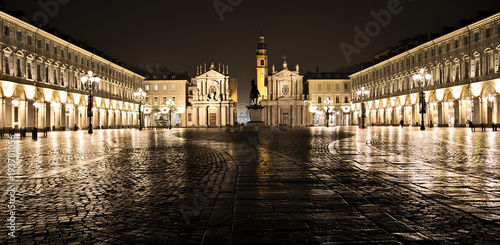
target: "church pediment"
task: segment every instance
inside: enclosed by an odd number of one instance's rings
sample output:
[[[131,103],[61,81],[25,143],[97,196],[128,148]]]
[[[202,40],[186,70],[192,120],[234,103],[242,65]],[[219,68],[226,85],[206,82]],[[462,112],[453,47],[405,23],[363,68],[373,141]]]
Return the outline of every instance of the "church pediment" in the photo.
[[[227,77],[223,74],[215,70],[211,70],[199,76],[196,77],[199,78],[208,78],[206,77],[213,78],[223,78]]]
[[[299,78],[304,77],[300,75],[295,72],[293,72],[287,69],[285,69],[273,75],[273,77],[301,77]]]

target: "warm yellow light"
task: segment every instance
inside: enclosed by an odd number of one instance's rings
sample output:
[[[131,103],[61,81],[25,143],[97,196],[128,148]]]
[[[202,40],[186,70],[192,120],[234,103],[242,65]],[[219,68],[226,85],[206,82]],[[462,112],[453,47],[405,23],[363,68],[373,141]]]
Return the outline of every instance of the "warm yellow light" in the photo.
[[[67,102],[67,92],[59,92],[60,101],[63,105],[64,104]]]
[[[52,97],[52,94],[50,90],[46,90],[44,93],[45,102],[46,101],[48,102],[51,101]]]
[[[27,86],[25,89],[26,94],[26,98],[29,100],[33,99],[35,95],[35,87],[31,86]]]
[[[482,89],[481,85],[477,84],[475,84],[474,86],[473,84],[471,91],[472,89],[472,92],[473,96],[478,97],[476,96],[480,96],[481,92],[481,87]]]
[[[2,87],[4,94],[4,96],[8,98],[12,97],[12,96],[14,92],[14,86],[10,84],[4,84]]]
[[[33,106],[38,109],[40,106],[41,105],[37,102],[36,102],[32,104],[34,105]]]
[[[454,99],[459,99],[460,97],[461,92],[461,88],[460,87],[456,87],[452,89],[454,90],[452,91]]]
[[[19,106],[20,102],[17,100],[12,100],[12,104],[16,107]]]
[[[442,101],[444,98],[444,90],[442,89],[440,89],[436,91],[436,94],[438,101]]]
[[[183,106],[179,106],[177,110],[180,114],[183,114],[185,112],[185,108]]]
[[[317,108],[318,107],[313,105],[309,107],[309,111],[312,113],[316,112]]]

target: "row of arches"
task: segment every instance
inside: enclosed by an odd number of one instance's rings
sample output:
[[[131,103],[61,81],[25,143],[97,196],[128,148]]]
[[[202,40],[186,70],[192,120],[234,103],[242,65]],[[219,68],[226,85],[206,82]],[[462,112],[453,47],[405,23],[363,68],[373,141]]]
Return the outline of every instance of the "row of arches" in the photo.
[[[491,124],[500,122],[500,98],[499,94],[500,88],[500,82],[493,80],[484,82],[425,91],[426,111],[424,118],[426,123],[441,126],[466,126],[469,121],[475,124]],[[420,112],[419,93],[391,97],[386,99],[374,100],[369,100],[365,102],[367,123],[377,125],[397,125],[402,123],[405,125],[418,125],[420,122]],[[352,105],[354,124],[360,124],[361,116],[361,103],[356,103]]]

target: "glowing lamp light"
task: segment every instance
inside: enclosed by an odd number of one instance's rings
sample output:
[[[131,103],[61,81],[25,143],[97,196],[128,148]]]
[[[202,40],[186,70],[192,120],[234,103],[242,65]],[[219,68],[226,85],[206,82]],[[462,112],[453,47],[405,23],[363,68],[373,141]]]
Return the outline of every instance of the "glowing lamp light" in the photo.
[[[444,90],[442,89],[440,89],[436,91],[436,94],[438,101],[442,101],[444,98]]]
[[[45,91],[44,94],[45,101],[51,101],[52,97],[52,95],[51,91]]]
[[[455,102],[451,101],[449,103],[449,107],[453,107],[454,103]]]
[[[13,93],[14,93],[14,89],[13,85],[7,84],[3,85],[2,87],[5,97],[12,97]]]
[[[472,104],[472,100],[468,99],[467,102],[468,105],[471,105]]]
[[[185,112],[185,108],[183,106],[179,106],[177,110],[180,114],[183,114]]]
[[[454,90],[452,91],[454,99],[459,99],[460,97],[461,91],[460,87],[456,87],[452,89]]]
[[[313,105],[309,107],[309,111],[312,113],[316,112],[317,108],[317,106]]]
[[[34,98],[35,94],[35,87],[31,86],[29,86],[25,88],[26,96],[27,99],[30,100]]]
[[[59,104],[55,102],[51,102],[50,106],[52,107],[56,107],[60,105]]]
[[[73,94],[73,100],[75,105],[78,105],[80,102],[80,94]]]
[[[38,109],[40,106],[41,105],[37,102],[36,101],[33,105],[34,107]]]
[[[471,88],[473,96],[478,97],[476,96],[480,96],[481,92],[481,85],[476,85],[472,86],[472,90]]]
[[[495,98],[491,96],[490,98],[489,96],[489,101],[492,102],[493,102]]]
[[[12,104],[16,107],[19,106],[20,102],[17,100],[12,100]]]
[[[59,93],[60,101],[63,105],[64,104],[67,102],[67,93],[65,92],[61,92]]]

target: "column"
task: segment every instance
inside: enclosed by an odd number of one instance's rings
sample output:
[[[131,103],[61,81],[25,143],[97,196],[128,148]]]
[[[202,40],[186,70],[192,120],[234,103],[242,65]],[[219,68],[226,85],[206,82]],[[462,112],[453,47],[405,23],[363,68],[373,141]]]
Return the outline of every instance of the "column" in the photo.
[[[415,127],[418,121],[419,125],[421,120],[419,117],[420,117],[419,108],[417,105],[412,105],[412,123]]]
[[[445,107],[445,104],[447,103],[444,103],[440,101],[440,102],[437,103],[438,115],[438,122],[432,122],[438,124],[438,126],[445,126],[446,123],[447,125],[447,119],[445,118],[449,115],[445,112],[447,111]]]
[[[21,101],[19,105],[19,128],[26,128],[28,124],[27,123],[28,114],[27,111],[29,102],[27,101]]]
[[[5,99],[2,98],[1,100],[0,111],[0,127],[5,128],[5,117],[6,119],[5,110]]]
[[[474,124],[480,124],[481,122],[481,102],[479,97],[475,97],[474,99],[473,97],[473,120]]]
[[[64,130],[62,129],[66,130],[66,104],[61,104],[61,108],[60,111],[61,115],[60,117],[61,121],[60,119],[60,124],[61,128],[59,129]]]
[[[481,114],[480,112],[481,118],[481,123],[487,124],[488,122],[487,118],[488,114],[488,98],[486,97],[480,97],[480,108]]]
[[[493,120],[497,125],[500,121],[500,95],[496,95],[495,97],[495,101],[492,103],[494,103],[494,107],[493,112],[494,110],[493,119]]]

